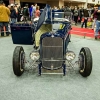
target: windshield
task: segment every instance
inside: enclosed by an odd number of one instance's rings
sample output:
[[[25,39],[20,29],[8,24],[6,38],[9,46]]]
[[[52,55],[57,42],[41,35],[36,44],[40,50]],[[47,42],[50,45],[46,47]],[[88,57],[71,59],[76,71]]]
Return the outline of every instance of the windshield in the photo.
[[[59,29],[61,29],[62,24],[68,24],[66,23],[71,22],[72,17],[71,12],[65,12],[67,13],[60,11],[62,10],[52,10],[50,6],[48,5],[46,5],[46,6],[42,12],[37,24],[37,26],[35,30],[36,33],[38,30],[42,25],[43,24],[52,24],[52,29],[53,31]]]
[[[60,23],[58,24],[52,24],[52,31],[55,32],[58,30],[60,30],[64,29],[65,25],[65,24]]]

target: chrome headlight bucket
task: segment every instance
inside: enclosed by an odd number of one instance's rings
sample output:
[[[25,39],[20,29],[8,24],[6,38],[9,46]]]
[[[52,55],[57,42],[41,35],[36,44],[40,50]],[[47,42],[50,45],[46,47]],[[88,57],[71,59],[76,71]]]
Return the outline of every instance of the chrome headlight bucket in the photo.
[[[74,52],[70,51],[67,51],[66,54],[66,58],[69,62],[70,61],[74,60],[76,56]]]
[[[30,58],[35,61],[39,59],[40,56],[38,52],[31,52],[30,54]]]

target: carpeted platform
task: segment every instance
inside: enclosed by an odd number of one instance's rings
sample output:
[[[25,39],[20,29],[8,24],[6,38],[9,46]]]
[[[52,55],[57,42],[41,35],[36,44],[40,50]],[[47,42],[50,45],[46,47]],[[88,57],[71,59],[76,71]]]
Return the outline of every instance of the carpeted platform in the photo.
[[[85,28],[73,27],[72,26],[71,34],[73,34],[83,36],[94,38],[94,30]]]

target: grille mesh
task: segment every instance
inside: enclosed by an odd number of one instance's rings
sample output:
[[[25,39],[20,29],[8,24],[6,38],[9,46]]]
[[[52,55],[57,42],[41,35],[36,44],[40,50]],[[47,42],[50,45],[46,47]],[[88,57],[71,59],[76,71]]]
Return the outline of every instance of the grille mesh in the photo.
[[[43,39],[42,42],[42,55],[43,53],[42,58],[43,61],[42,62],[44,68],[50,69],[57,69],[61,67],[62,65],[62,61],[59,60],[62,60],[63,58],[63,42],[62,38],[58,37],[52,37],[54,38],[50,37],[47,37]],[[57,61],[58,59],[59,61]],[[52,67],[53,65],[53,68]]]

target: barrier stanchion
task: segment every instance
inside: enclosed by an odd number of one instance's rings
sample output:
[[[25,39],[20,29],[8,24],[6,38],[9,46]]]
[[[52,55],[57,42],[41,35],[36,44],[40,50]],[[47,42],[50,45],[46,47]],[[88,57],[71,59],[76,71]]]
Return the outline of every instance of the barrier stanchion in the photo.
[[[3,26],[3,29],[0,29],[0,36],[5,36],[6,30],[5,26]]]
[[[6,29],[4,25],[4,28],[3,26],[4,34],[6,33]]]

